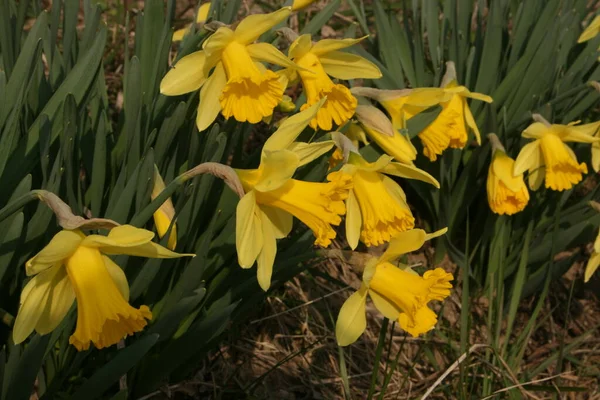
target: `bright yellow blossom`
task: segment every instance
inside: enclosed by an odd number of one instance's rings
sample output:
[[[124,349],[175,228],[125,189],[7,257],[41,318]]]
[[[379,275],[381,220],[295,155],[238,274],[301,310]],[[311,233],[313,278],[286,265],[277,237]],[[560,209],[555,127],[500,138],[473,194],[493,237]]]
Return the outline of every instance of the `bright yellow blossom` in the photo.
[[[124,272],[107,256],[119,254],[156,258],[175,258],[188,255],[175,253],[153,242],[154,233],[128,225],[123,225],[112,229],[107,236],[95,235],[85,236],[80,230],[63,230],[56,234],[47,246],[25,264],[27,276],[35,275],[24,288],[21,294],[21,302],[13,330],[13,339],[16,344],[23,342],[34,329],[40,334],[44,335],[54,330],[64,318],[74,302],[77,301],[77,326],[69,341],[79,350],[87,350],[91,342],[99,349],[113,345],[126,336],[142,330],[153,316],[147,306],[143,305],[137,309],[128,304],[129,288]]]
[[[162,239],[165,235],[170,227],[175,215],[175,210],[170,196],[155,212],[153,216],[158,235]],[[153,200],[165,189],[165,185],[156,165],[155,164],[154,177],[154,183],[150,198]],[[177,227],[174,222],[168,240],[167,247],[172,250],[175,249],[177,242]]]
[[[267,43],[253,43],[261,35],[287,18],[292,10],[288,7],[269,14],[251,15],[242,20],[234,31],[227,27],[221,27],[203,43],[203,50],[195,52],[180,59],[161,81],[160,90],[163,95],[175,96],[201,89],[196,122],[199,132],[207,129],[221,112],[225,118],[233,117],[238,121],[243,122],[258,123],[265,117],[271,116],[274,108],[282,101],[284,88],[276,73],[265,68],[261,61],[296,69],[296,65],[272,45]]]
[[[587,282],[589,281],[591,277],[600,265],[600,231],[593,245],[593,251],[587,264],[584,275],[584,281]]]
[[[377,66],[360,56],[338,51],[358,43],[363,39],[325,39],[313,44],[309,34],[305,34],[298,37],[291,45],[288,54],[298,67],[298,71],[306,97],[306,103],[301,107],[301,111],[326,97],[327,99],[310,126],[315,129],[331,130],[334,124],[339,126],[351,119],[357,105],[357,100],[346,86],[334,83],[329,76],[344,80],[360,78],[376,79],[381,77],[381,73]],[[291,80],[295,80],[292,73]]]
[[[388,319],[397,321],[402,328],[414,337],[427,332],[434,328],[437,321],[437,316],[427,305],[432,300],[442,301],[450,295],[451,283],[453,276],[440,268],[428,271],[421,277],[407,266],[398,267],[393,264],[394,260],[405,254],[421,248],[425,241],[445,233],[446,229],[428,235],[421,228],[408,231],[399,233],[390,243],[384,254],[379,258],[368,262],[363,273],[363,281],[359,290],[348,298],[340,310],[336,325],[336,336],[339,346],[345,346],[354,343],[366,328],[366,305],[367,295],[371,298],[376,308]]]
[[[291,179],[297,168],[304,165],[330,150],[333,146],[333,142],[316,142],[312,144],[293,142],[315,116],[323,100],[309,108],[285,120],[277,131],[268,139],[263,148],[259,169],[243,170],[239,168],[236,172],[246,193],[237,206],[236,223],[236,244],[239,265],[243,268],[249,268],[257,261],[257,276],[259,284],[265,291],[270,287],[272,271],[276,253],[276,240],[287,236],[291,229],[294,216],[310,228],[316,237],[315,244],[326,248],[337,234],[331,225],[339,225],[345,210],[344,202],[352,185],[351,177],[343,172],[330,173],[327,178],[329,182],[325,183],[307,182]]]
[[[342,167],[341,171],[353,176],[353,187],[346,201],[346,233],[348,242],[352,250],[356,248],[359,240],[368,246],[375,246],[388,242],[402,232],[414,228],[414,219],[406,201],[406,196],[399,184],[386,175],[419,180],[429,183],[439,188],[439,183],[429,174],[411,165],[392,162],[392,158],[386,155],[381,156],[376,162],[370,163],[366,161],[356,152],[350,150],[347,164]]]
[[[454,64],[449,62],[447,71],[440,88],[418,88],[410,90],[383,91],[374,89],[359,89],[353,92],[358,95],[363,95],[374,98],[383,106],[390,115],[395,128],[400,130],[406,128],[406,121],[429,108],[437,105],[441,106],[441,111],[434,121],[417,134],[422,142],[425,154],[432,162],[448,148],[464,148],[468,138],[468,128],[473,131],[478,144],[481,144],[480,134],[467,102],[468,98],[479,100],[491,103],[493,98],[483,94],[470,92],[465,86],[458,85]]]
[[[210,1],[201,5],[198,10],[196,18],[196,23],[199,24],[204,23],[208,18],[208,14],[210,10],[211,5]],[[188,34],[190,30],[189,24],[187,27],[182,29],[176,30],[173,34],[172,41],[174,42],[182,40],[184,36]]]
[[[502,215],[512,215],[523,210],[529,201],[529,194],[522,175],[513,176],[514,160],[507,155],[504,148],[500,143],[496,135],[488,135],[492,144],[492,160],[489,168],[487,180],[487,197],[490,208],[494,213]]]
[[[591,149],[591,161],[592,167],[595,172],[600,172],[600,141],[597,141],[592,144]],[[581,125],[580,128],[584,128],[587,133],[594,136],[596,138],[600,138],[600,121],[594,123]]]
[[[550,125],[539,116],[534,116],[543,122],[535,122],[523,131],[522,136],[526,138],[535,140],[522,148],[515,162],[513,174],[518,175],[527,170],[529,171],[529,187],[533,190],[537,190],[545,178],[545,188],[560,191],[567,190],[582,180],[582,174],[587,173],[587,164],[578,162],[575,153],[567,146],[566,142],[592,143],[600,141],[600,139],[592,136],[597,127],[593,129],[595,124],[589,124],[576,126],[577,122],[566,125],[554,124]]]
[[[347,126],[346,130],[345,135],[350,141],[354,147],[358,149],[359,143],[363,143],[364,145],[368,145],[368,142],[366,138],[366,134],[362,127],[356,123],[350,122]],[[334,151],[329,160],[329,169],[333,169],[335,167],[344,160],[343,150],[339,147],[336,147],[335,151]]]

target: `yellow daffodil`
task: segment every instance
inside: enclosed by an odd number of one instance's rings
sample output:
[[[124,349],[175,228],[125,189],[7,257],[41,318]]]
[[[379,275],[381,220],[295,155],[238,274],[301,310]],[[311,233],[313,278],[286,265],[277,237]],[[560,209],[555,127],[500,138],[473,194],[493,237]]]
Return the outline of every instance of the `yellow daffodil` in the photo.
[[[437,322],[437,316],[427,305],[432,300],[442,301],[450,295],[451,283],[453,276],[440,268],[428,271],[421,277],[407,266],[396,266],[392,263],[402,255],[420,249],[425,241],[445,233],[446,229],[428,235],[421,228],[408,231],[399,233],[390,243],[388,248],[380,258],[369,261],[366,266],[363,273],[363,281],[359,290],[348,298],[340,310],[336,325],[336,337],[339,345],[344,346],[354,343],[366,328],[366,305],[367,295],[371,298],[376,308],[388,319],[397,321],[402,328],[414,337],[427,332],[434,328]]]
[[[264,145],[259,169],[243,170],[239,168],[236,172],[246,193],[237,206],[236,223],[236,244],[239,265],[244,268],[249,268],[257,261],[257,276],[259,285],[266,291],[270,286],[272,271],[276,253],[276,239],[286,237],[290,232],[294,216],[310,228],[316,237],[315,244],[326,248],[337,234],[331,225],[339,225],[345,210],[344,202],[352,185],[351,177],[343,172],[334,172],[327,175],[328,183],[307,182],[291,179],[297,168],[304,165],[330,150],[333,146],[333,142],[300,143],[294,141],[314,117],[323,100],[302,112],[288,118]]]
[[[227,27],[221,27],[203,43],[203,50],[195,52],[180,59],[161,81],[160,90],[163,95],[175,96],[201,89],[196,122],[199,132],[207,129],[221,112],[226,119],[232,117],[241,122],[259,123],[264,117],[271,116],[274,109],[282,100],[284,87],[276,73],[268,69],[260,62],[265,62],[295,69],[296,65],[272,45],[267,43],[253,43],[260,36],[289,16],[291,9],[288,7],[269,14],[251,15],[242,20],[234,31]]]
[[[376,162],[370,163],[366,161],[356,152],[350,150],[347,164],[342,167],[341,171],[351,175],[353,179],[353,187],[346,201],[346,233],[348,242],[352,250],[356,248],[359,240],[368,246],[375,246],[388,242],[402,232],[414,228],[414,219],[406,201],[406,196],[399,184],[386,175],[419,180],[429,183],[439,188],[439,183],[429,174],[411,165],[392,162],[392,158],[386,155],[381,156]]]
[[[489,168],[487,180],[487,197],[490,208],[494,213],[502,215],[512,215],[523,210],[529,201],[529,194],[522,175],[513,176],[514,160],[507,155],[504,148],[499,141],[496,135],[490,134],[488,136],[492,145],[492,160]]]
[[[124,272],[107,256],[119,254],[156,258],[175,258],[187,255],[175,253],[153,242],[154,233],[128,225],[122,225],[112,229],[107,236],[95,235],[85,236],[80,230],[63,230],[56,234],[47,246],[25,264],[27,276],[34,276],[26,285],[21,294],[21,302],[13,330],[13,339],[15,343],[21,343],[35,330],[40,334],[46,334],[55,329],[64,318],[74,302],[77,302],[77,326],[69,341],[79,350],[87,350],[91,342],[99,349],[113,345],[126,336],[142,330],[153,316],[148,307],[144,305],[137,309],[128,304],[129,288]]]
[[[317,0],[294,0],[292,6],[292,10],[294,11],[298,11],[302,9],[307,7],[316,1]]]
[[[578,43],[582,43],[590,40],[594,38],[599,34],[600,34],[600,15],[597,15],[581,34],[577,41]]]
[[[383,112],[372,106],[360,105],[356,107],[356,117],[364,129],[368,137],[372,140],[387,154],[393,157],[397,162],[412,165],[417,155],[417,151],[407,136],[395,129],[391,122]]]
[[[318,102],[326,96],[327,100],[309,126],[315,129],[331,130],[334,124],[339,126],[351,119],[357,105],[357,100],[346,86],[334,83],[329,76],[344,80],[360,78],[376,79],[381,77],[381,73],[377,66],[360,56],[338,51],[358,43],[363,39],[325,39],[313,44],[309,34],[305,34],[298,37],[291,45],[289,51],[289,56],[298,66],[297,72],[300,76],[306,97],[306,103],[300,108],[302,110]],[[294,80],[294,70],[290,80]],[[281,77],[287,79],[287,74]]]
[[[513,174],[518,175],[527,170],[529,171],[529,187],[533,190],[537,190],[545,178],[545,188],[560,191],[567,190],[582,180],[582,174],[587,173],[587,164],[578,162],[576,156],[572,149],[566,145],[566,142],[592,143],[600,141],[600,139],[592,136],[597,128],[597,124],[588,124],[576,126],[577,122],[566,125],[550,124],[537,114],[533,116],[542,122],[535,122],[523,131],[522,137],[535,140],[522,148],[515,162]]]
[[[211,5],[210,1],[201,5],[198,10],[196,18],[196,23],[201,24],[205,22],[208,18],[208,14],[210,10]],[[174,42],[181,41],[185,35],[189,34],[190,28],[190,24],[185,28],[177,30],[173,33],[172,40]]]
[[[380,90],[362,88],[352,92],[358,95],[364,95],[373,98],[379,102],[391,116],[393,125],[397,129],[406,129],[406,121],[429,108],[437,105],[441,106],[441,111],[434,121],[417,134],[422,142],[424,155],[434,162],[447,148],[464,148],[468,138],[468,128],[473,131],[478,144],[481,144],[480,134],[467,102],[468,98],[491,103],[493,98],[483,94],[470,92],[465,86],[460,86],[457,81],[454,64],[449,61],[447,71],[440,88],[418,88],[410,90],[380,91]]]
[[[153,215],[155,224],[159,237],[162,239],[165,235],[170,227],[175,215],[175,210],[171,198],[168,198],[156,211]],[[165,189],[165,184],[155,164],[154,179],[154,183],[150,198],[153,200]],[[168,239],[167,247],[172,250],[175,249],[177,242],[177,227],[174,223]]]
[[[584,275],[584,281],[587,282],[589,281],[591,277],[600,265],[600,231],[593,245],[593,251],[587,264]]]

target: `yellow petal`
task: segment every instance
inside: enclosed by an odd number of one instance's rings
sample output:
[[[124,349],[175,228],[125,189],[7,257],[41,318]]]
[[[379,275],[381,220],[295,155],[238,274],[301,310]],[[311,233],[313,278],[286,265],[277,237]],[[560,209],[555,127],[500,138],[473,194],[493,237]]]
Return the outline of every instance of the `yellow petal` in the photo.
[[[385,166],[381,171],[383,173],[409,179],[413,179],[425,182],[431,184],[437,188],[440,188],[440,184],[435,178],[425,171],[420,169],[413,165],[392,162]]]
[[[366,329],[366,301],[368,290],[366,286],[362,284],[360,289],[349,297],[342,306],[339,313],[336,324],[336,338],[339,346],[346,346],[355,342]]]
[[[489,103],[493,103],[493,99],[490,96],[474,92],[466,91],[468,92],[462,95],[466,97],[476,100],[483,101]]]
[[[211,2],[206,2],[200,6],[197,13],[196,22],[199,23],[205,22],[208,18],[208,16],[211,6]]]
[[[600,137],[593,136],[597,131],[598,126],[600,126],[600,122],[595,124],[588,124],[575,127],[570,127],[566,129],[566,135],[562,136],[561,139],[564,142],[594,143],[600,142]]]
[[[588,282],[589,281],[591,277],[600,265],[600,254],[594,252],[591,256],[586,266],[584,277],[584,282]]]
[[[235,30],[235,40],[244,44],[249,44],[257,40],[261,35],[285,20],[290,15],[291,11],[291,7],[285,7],[270,14],[256,14],[248,16],[241,21]]]
[[[315,2],[315,0],[294,0],[293,2],[292,9],[293,11],[297,11],[302,9],[306,7]]]
[[[66,269],[61,267],[54,278],[52,287],[51,287],[46,305],[40,305],[44,310],[39,319],[35,328],[38,333],[42,335],[50,333],[60,324],[75,301],[75,293],[67,275]]]
[[[319,56],[329,53],[333,51],[338,50],[352,46],[367,38],[369,36],[365,36],[357,39],[350,38],[342,39],[324,39],[319,41],[312,46],[311,52]]]
[[[372,172],[380,172],[392,162],[393,158],[385,154],[380,156],[376,161],[371,163],[367,161],[358,153],[350,152],[348,158],[348,164],[355,166],[358,170]]]
[[[171,68],[163,78],[160,84],[160,90],[161,94],[169,96],[175,96],[195,91],[199,89],[206,81],[206,77],[203,72],[204,65],[206,58],[204,51],[197,51],[182,58]]]
[[[447,227],[440,229],[437,231],[431,233],[427,233],[426,236],[425,240],[428,241],[441,236],[447,233],[448,229]]]
[[[288,52],[289,57],[292,59],[300,58],[310,51],[312,47],[311,34],[304,34],[295,39],[290,46]]]
[[[189,25],[185,28],[174,31],[173,35],[172,36],[172,42],[176,42],[181,41],[186,34],[190,31],[190,27]]]
[[[600,172],[600,144],[594,144],[592,145],[591,150],[591,158],[592,168],[593,168],[595,172]]]
[[[230,44],[235,41],[234,36],[234,32],[229,28],[225,26],[222,26],[207,39],[203,44],[203,49],[206,54],[206,60],[204,64],[203,71],[204,75],[208,76],[211,70],[221,61],[224,49]]]
[[[348,198],[346,201],[346,237],[349,245],[352,250],[356,249],[359,241],[362,223],[362,218],[359,205],[354,192],[350,190]]]
[[[545,167],[541,166],[540,167],[533,170],[530,170],[528,178],[528,182],[529,186],[532,191],[536,191],[540,187],[543,182],[545,178]]]
[[[425,241],[426,237],[425,231],[421,229],[414,229],[398,233],[390,242],[388,247],[382,256],[380,257],[379,262],[390,261],[394,260],[405,254],[406,254],[421,248]]]
[[[78,231],[62,230],[55,235],[47,246],[32,258],[26,262],[26,272],[27,276],[31,276],[47,269],[58,263],[60,263],[71,255],[81,243],[84,235]]]
[[[283,210],[277,208],[264,205],[260,206],[262,212],[269,220],[272,225],[274,232],[275,238],[280,239],[288,236],[293,226],[293,216],[289,213]]]
[[[262,250],[263,246],[263,237],[260,217],[258,217],[258,213],[256,201],[256,192],[252,190],[245,195],[239,202],[236,209],[236,247],[238,255],[238,263],[243,268],[250,268]]]
[[[272,191],[277,189],[287,182],[292,177],[299,165],[299,157],[292,151],[286,150],[270,151],[263,151],[261,162],[259,169],[261,173],[258,181],[254,187],[255,190],[262,192]]]
[[[310,122],[316,115],[319,109],[326,99],[321,99],[320,101],[300,112],[286,119],[281,125],[269,138],[265,143],[263,147],[263,151],[272,151],[285,149],[293,143],[303,130],[307,127]]]
[[[198,111],[196,120],[196,124],[200,132],[206,130],[214,121],[221,110],[221,105],[219,99],[227,81],[226,75],[222,63],[218,63],[215,68],[212,74],[203,86],[200,95],[200,102],[198,106]]]
[[[299,158],[299,166],[302,166],[311,162],[318,158],[329,151],[335,145],[333,141],[323,141],[321,142],[308,143],[302,142],[295,142],[290,145],[288,149],[296,154]]]
[[[519,175],[523,173],[528,170],[536,169],[543,165],[543,158],[541,154],[540,147],[540,143],[537,139],[535,141],[527,144],[522,148],[520,152],[515,161],[513,171],[513,175]]]
[[[466,101],[463,101],[464,113],[465,121],[467,125],[468,126],[472,129],[477,141],[478,145],[481,145],[481,137],[480,133],[473,116],[468,105]]]
[[[498,151],[494,153],[494,155],[491,166],[492,166],[494,174],[501,180],[504,185],[513,192],[519,192],[522,187],[522,180],[519,175],[515,176],[513,173],[514,167],[514,161],[503,152]]]
[[[126,301],[129,301],[129,294],[130,294],[128,281],[124,272],[112,259],[106,256],[102,256],[105,266],[108,272],[118,289],[121,294]]]
[[[582,33],[578,39],[577,43],[582,43],[586,41],[590,40],[596,37],[600,32],[600,15],[597,15],[588,26]]]
[[[14,343],[18,344],[24,341],[32,332],[35,328],[43,312],[48,301],[49,295],[52,288],[56,283],[54,279],[57,274],[62,268],[61,266],[56,266],[39,273],[29,281],[23,290],[21,297],[21,302],[17,316],[14,324],[12,333]]]
[[[393,321],[398,319],[401,311],[395,304],[383,296],[374,291],[369,291],[369,295],[375,306],[379,312],[387,318]]]
[[[526,138],[539,139],[546,133],[548,132],[549,128],[544,124],[540,122],[535,122],[531,124],[522,132],[522,137]]]
[[[112,229],[107,236],[97,235],[89,235],[82,241],[81,245],[88,247],[96,247],[101,248],[105,246],[116,247],[129,247],[142,245],[151,241],[154,237],[154,233],[150,231],[129,225],[122,225]]]
[[[381,78],[382,74],[378,67],[373,63],[362,57],[353,54],[337,51],[333,51],[320,56],[319,58],[324,69],[327,74],[338,79],[347,80],[360,78],[369,79],[377,79]]]
[[[246,46],[247,51],[253,59],[259,60],[268,63],[277,65],[288,68],[297,68],[296,64],[292,61],[276,48],[272,45],[268,43],[257,43]]]
[[[599,232],[594,243],[594,252],[599,253],[600,253],[600,232]]]
[[[277,250],[275,232],[274,228],[269,219],[262,211],[260,214],[263,239],[263,244],[262,249],[257,258],[257,279],[260,287],[265,291],[269,289],[271,282],[272,272]]]

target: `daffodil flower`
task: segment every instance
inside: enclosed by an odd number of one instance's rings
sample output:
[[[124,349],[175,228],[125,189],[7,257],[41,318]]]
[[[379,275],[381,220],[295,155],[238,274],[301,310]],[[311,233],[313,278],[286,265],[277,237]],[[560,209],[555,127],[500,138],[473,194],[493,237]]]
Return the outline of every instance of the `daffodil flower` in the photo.
[[[513,175],[514,164],[514,160],[507,155],[504,148],[499,141],[495,134],[488,135],[492,144],[492,160],[489,168],[487,180],[487,197],[490,208],[494,213],[502,215],[512,215],[523,210],[529,201],[529,194],[522,175]]]
[[[203,43],[203,50],[195,52],[180,59],[161,81],[160,90],[163,95],[175,96],[201,89],[196,122],[199,132],[207,129],[221,112],[226,119],[232,117],[241,122],[259,123],[264,117],[271,116],[274,109],[282,99],[284,88],[276,73],[268,69],[260,62],[264,62],[296,69],[296,65],[272,45],[267,43],[253,43],[264,33],[287,18],[292,10],[287,7],[269,14],[251,15],[242,20],[234,31],[227,27],[221,27]]]
[[[428,173],[413,166],[400,163],[392,162],[392,158],[386,155],[381,156],[376,162],[370,163],[365,160],[356,152],[350,150],[347,164],[342,167],[341,171],[351,175],[353,179],[353,187],[346,201],[346,233],[349,246],[354,250],[357,246],[359,240],[368,246],[375,246],[388,242],[402,232],[414,228],[414,219],[406,201],[406,196],[399,184],[386,175],[419,180],[429,183],[439,188],[439,182]]]
[[[593,245],[593,251],[587,264],[584,275],[584,281],[587,282],[589,281],[591,277],[600,265],[600,231]]]
[[[417,155],[417,151],[410,139],[394,127],[392,123],[384,113],[375,107],[368,105],[359,105],[356,109],[356,117],[365,131],[368,137],[372,140],[387,154],[393,157],[397,162],[412,165]]]
[[[414,229],[399,233],[390,243],[387,249],[382,256],[367,263],[363,273],[363,279],[360,289],[349,297],[340,309],[336,325],[336,336],[339,346],[346,346],[355,342],[366,329],[366,301],[368,295],[378,310],[388,319],[397,321],[402,328],[414,337],[427,332],[434,328],[437,322],[437,316],[427,305],[432,300],[442,301],[450,295],[451,283],[453,276],[440,268],[428,271],[421,277],[407,266],[396,266],[392,263],[398,258],[403,255],[421,248],[425,241],[445,233],[446,229],[428,235],[422,229]]]
[[[536,114],[534,117],[543,121],[533,123],[523,131],[522,137],[535,140],[523,146],[516,160],[514,166],[513,174],[518,175],[527,170],[529,171],[529,186],[533,191],[537,190],[545,178],[545,187],[554,190],[561,191],[569,189],[582,180],[582,174],[587,173],[587,164],[578,162],[576,156],[572,149],[565,144],[567,142],[594,143],[600,141],[600,138],[594,137],[593,135],[598,126],[595,124],[575,125],[579,122],[574,122],[567,125],[553,124],[548,123]]]
[[[297,72],[300,76],[306,97],[306,103],[300,108],[302,110],[318,102],[326,96],[327,100],[309,126],[315,129],[331,130],[334,124],[339,126],[351,119],[357,105],[357,100],[346,86],[334,83],[329,76],[344,80],[361,78],[376,79],[381,77],[381,73],[377,66],[360,56],[338,51],[358,43],[364,39],[325,39],[313,44],[309,34],[305,34],[298,37],[290,46],[288,55],[298,66]],[[291,80],[294,80],[295,70],[291,70]]]
[[[153,242],[154,233],[128,225],[122,225],[112,229],[107,236],[95,235],[86,236],[79,230],[63,230],[56,234],[47,246],[26,263],[26,274],[33,277],[26,285],[21,294],[21,302],[13,330],[13,339],[16,344],[23,342],[34,330],[43,335],[53,331],[64,318],[74,302],[77,302],[77,326],[69,341],[79,350],[88,350],[91,341],[99,349],[115,344],[127,335],[131,335],[143,329],[152,317],[150,309],[144,305],[137,309],[128,304],[129,288],[124,272],[107,256],[121,254],[135,256],[157,258],[174,258],[194,255],[175,253]]]
[[[331,141],[311,143],[294,142],[297,137],[314,117],[324,100],[287,119],[280,127],[266,142],[263,148],[259,169],[245,170],[241,169],[235,170],[246,193],[237,206],[236,223],[236,244],[239,265],[243,268],[250,268],[256,260],[258,283],[265,292],[270,286],[272,271],[276,253],[276,240],[287,236],[292,228],[292,221],[294,216],[310,228],[316,237],[315,244],[324,247],[328,246],[336,235],[332,225],[339,225],[345,210],[344,202],[352,185],[351,177],[343,172],[334,172],[329,174],[327,183],[307,182],[291,179],[297,168],[304,165],[330,150],[335,145]]]
[[[434,162],[447,148],[464,148],[468,139],[468,128],[472,130],[478,144],[481,144],[480,133],[467,103],[469,98],[490,103],[494,100],[490,97],[483,94],[471,92],[464,86],[460,86],[457,81],[454,64],[449,61],[447,71],[440,88],[420,88],[405,90],[385,91],[362,88],[355,93],[374,98],[384,107],[391,117],[394,127],[399,130],[406,128],[406,121],[425,110],[436,105],[440,105],[442,109],[436,119],[417,135],[422,141],[424,155]]]
[[[211,5],[210,1],[201,5],[198,10],[196,18],[196,23],[201,24],[205,22],[208,18],[208,14],[210,10]],[[181,41],[185,35],[189,34],[190,28],[190,24],[188,26],[182,29],[177,30],[173,33],[172,40],[174,42]]]
[[[175,210],[171,198],[169,198],[154,212],[153,217],[159,238],[163,238],[171,225],[175,215]],[[153,200],[160,195],[165,188],[165,184],[160,174],[156,165],[154,167],[154,183],[150,198]],[[174,223],[168,239],[167,247],[172,250],[175,249],[177,242],[177,227]]]
[[[348,123],[345,135],[350,141],[354,147],[358,149],[359,143],[363,143],[365,145],[369,144],[367,140],[365,131],[360,125],[356,123],[351,122]],[[345,160],[344,159],[343,151],[340,147],[336,147],[335,151],[334,151],[329,160],[329,169],[333,169],[340,163]]]

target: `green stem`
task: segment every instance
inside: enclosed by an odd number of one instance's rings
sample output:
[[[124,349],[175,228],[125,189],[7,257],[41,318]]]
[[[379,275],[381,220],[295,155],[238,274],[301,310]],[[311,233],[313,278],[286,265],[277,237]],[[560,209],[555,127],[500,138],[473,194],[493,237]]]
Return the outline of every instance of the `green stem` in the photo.
[[[4,208],[0,209],[0,222],[12,215],[28,203],[34,200],[39,200],[38,194],[39,190],[33,190],[19,197],[10,203],[5,206]]]
[[[10,328],[13,326],[15,318],[9,313],[2,309],[0,309],[0,318],[2,322],[3,323]]]

